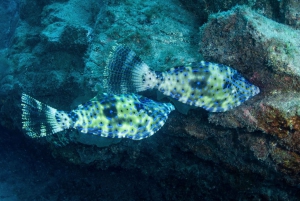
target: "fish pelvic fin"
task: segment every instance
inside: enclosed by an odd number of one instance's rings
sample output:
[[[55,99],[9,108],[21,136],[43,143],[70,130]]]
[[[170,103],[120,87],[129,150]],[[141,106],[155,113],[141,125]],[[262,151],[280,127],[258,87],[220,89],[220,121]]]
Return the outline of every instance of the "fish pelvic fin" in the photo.
[[[107,93],[115,94],[119,94],[134,93],[143,91],[154,88],[157,84],[158,80],[157,79],[158,77],[155,72],[150,69],[148,65],[144,63],[138,55],[133,51],[127,47],[122,45],[119,45],[113,48],[113,53],[111,54],[103,73],[102,86]]]
[[[26,134],[32,138],[45,137],[64,130],[69,128],[71,124],[71,120],[66,112],[62,111],[58,111],[58,110],[47,105],[33,98],[26,94],[22,94],[21,100],[22,112],[22,128],[25,130]]]

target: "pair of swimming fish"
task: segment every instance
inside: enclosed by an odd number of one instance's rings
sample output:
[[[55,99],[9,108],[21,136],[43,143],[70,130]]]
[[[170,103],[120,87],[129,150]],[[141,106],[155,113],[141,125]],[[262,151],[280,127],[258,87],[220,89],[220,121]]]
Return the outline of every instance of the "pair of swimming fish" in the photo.
[[[60,111],[45,104],[25,94],[21,95],[23,128],[30,137],[41,137],[50,135],[67,129],[74,128],[82,132],[112,138],[129,138],[134,140],[138,140],[146,138],[152,135],[162,127],[168,118],[169,114],[176,108],[170,103],[160,103],[134,93],[152,89],[157,89],[159,93],[170,98],[175,103],[180,103],[184,106],[201,107],[211,112],[224,112],[238,106],[245,101],[259,93],[259,88],[250,83],[235,70],[227,66],[208,62],[193,63],[182,66],[172,68],[164,72],[157,72],[152,70],[131,50],[124,46],[117,46],[114,50],[108,63],[103,72],[101,85],[107,93],[97,96],[86,103],[78,106],[77,108],[71,111]]]

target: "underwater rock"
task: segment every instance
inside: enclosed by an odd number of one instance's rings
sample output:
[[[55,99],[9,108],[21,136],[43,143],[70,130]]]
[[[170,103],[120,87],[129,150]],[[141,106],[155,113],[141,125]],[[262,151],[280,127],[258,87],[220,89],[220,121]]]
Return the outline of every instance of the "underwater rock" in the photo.
[[[0,3],[0,40],[0,49],[2,48],[6,48],[10,46],[12,41],[12,37],[17,26],[18,26],[19,18],[19,10],[18,6],[19,0],[2,0]]]
[[[91,39],[91,34],[93,30],[90,25],[94,23],[94,18],[97,12],[99,12],[101,5],[97,1],[92,1],[89,3],[82,1],[76,0],[72,0],[67,3],[55,3],[45,6],[42,13],[42,17],[41,22],[45,27],[41,33],[41,36],[47,44],[44,45],[52,50],[63,50],[72,52],[78,52],[79,55],[82,55],[86,50],[88,46]]]
[[[19,11],[20,13],[20,18],[22,21],[26,21],[30,26],[38,26],[40,25],[41,13],[46,3],[45,1],[31,0],[28,0],[24,1],[20,1],[19,5],[20,9]]]
[[[90,28],[86,27],[79,26],[79,27],[71,25],[67,23],[60,22],[56,22],[47,26],[41,33],[41,36],[44,41],[47,48],[47,49],[52,51],[55,50],[65,50],[83,52],[87,49],[88,45],[88,38],[87,36],[90,30]]]
[[[293,27],[299,30],[300,28],[300,5],[298,0],[283,0],[285,1],[280,1],[280,10],[282,13],[284,19],[284,23]]]
[[[300,44],[300,31],[294,29],[288,26],[278,23],[258,14],[246,7],[236,7],[229,11],[212,15],[207,23],[201,27],[200,35],[201,33],[200,51],[206,60],[228,64],[236,68],[249,76],[250,80],[255,78],[256,75],[271,73],[271,74],[278,73],[288,76],[300,76],[300,52],[299,48]],[[282,88],[278,86],[277,88]]]
[[[300,164],[299,156],[300,148],[300,112],[299,108],[300,100],[300,92],[286,92],[284,93],[279,93],[273,94],[253,104],[241,106],[240,110],[234,110],[230,111],[226,114],[211,114],[208,120],[212,123],[226,127],[237,128],[241,128],[245,127],[250,131],[259,130],[266,134],[260,141],[257,148],[252,147],[255,152],[263,147],[267,153],[271,155],[271,163],[277,167],[277,169],[297,180],[299,180]],[[265,145],[266,142],[269,145]]]
[[[41,100],[46,101],[49,97],[53,97],[52,105],[70,109],[70,103],[79,96],[89,98],[94,95],[91,91],[85,90],[83,72],[84,74],[84,62],[83,58],[90,41],[90,34],[92,30],[90,27],[93,23],[95,13],[99,12],[101,6],[98,1],[90,1],[88,2],[75,0],[67,1],[61,0],[48,2],[33,0],[29,0],[20,2],[20,19],[12,40],[12,44],[3,57],[7,60],[2,66],[11,70],[5,70],[5,77],[1,76],[1,84],[0,95],[3,94],[0,98],[1,99],[0,108],[6,108],[2,110],[0,116],[6,120],[2,122],[5,127],[11,127],[15,123],[15,128],[20,126],[19,121],[20,116],[13,113],[6,113],[6,111],[19,111],[19,104],[11,105],[11,98],[15,96],[17,101],[21,93],[25,92],[38,97],[42,96]],[[65,94],[62,98],[56,99],[57,94]]]
[[[244,75],[253,83],[259,86],[261,90],[261,94],[257,97],[245,103],[250,105],[257,102],[258,99],[263,99],[271,94],[282,92],[292,93],[299,90],[300,62],[300,41],[296,39],[300,37],[300,32],[289,27],[272,21],[244,7],[236,7],[231,11],[220,13],[211,17],[208,23],[201,27],[202,39],[200,43],[200,50],[203,54],[204,58],[221,63],[229,64],[238,70]],[[222,116],[222,114],[211,115],[210,120],[212,121],[213,117]],[[240,107],[239,112],[242,113],[242,107]],[[214,35],[211,33],[220,33]]]
[[[209,122],[229,128],[241,128],[246,129],[251,132],[258,131],[262,131],[266,134],[259,140],[255,143],[251,145],[251,149],[258,159],[263,159],[268,155],[272,156],[271,162],[277,169],[295,179],[299,180],[298,174],[300,170],[299,153],[300,149],[299,132],[299,126],[300,112],[298,108],[300,95],[299,92],[300,60],[300,32],[286,25],[279,24],[264,17],[245,7],[237,7],[230,11],[217,14],[212,16],[208,22],[201,29],[202,39],[200,45],[204,58],[218,62],[228,64],[239,70],[261,89],[261,94],[237,108],[225,113],[217,113],[209,115]],[[249,136],[249,139],[254,138],[254,136]],[[211,33],[220,33],[214,35]]]
[[[196,200],[201,196],[205,195],[210,198],[220,198],[225,196],[233,199],[236,191],[244,191],[251,192],[251,196],[258,197],[265,195],[265,189],[269,192],[267,197],[271,199],[278,197],[282,198],[286,197],[293,198],[295,195],[295,188],[291,183],[298,181],[296,177],[289,177],[287,172],[283,175],[281,171],[276,171],[275,168],[282,170],[279,163],[285,163],[289,155],[283,155],[288,152],[278,146],[273,147],[277,140],[271,139],[262,134],[256,134],[241,130],[238,132],[232,129],[217,127],[213,127],[208,124],[206,113],[193,110],[187,116],[177,113],[170,115],[169,120],[160,132],[148,139],[139,141],[123,140],[117,144],[113,144],[108,147],[104,147],[100,149],[95,146],[86,146],[71,143],[65,146],[53,146],[52,150],[55,157],[64,159],[72,163],[83,165],[93,165],[100,169],[106,170],[112,167],[126,169],[134,169],[150,177],[160,184],[158,185],[164,188],[164,193],[168,200],[185,197],[191,200]],[[276,183],[276,187],[268,185],[268,182]],[[278,168],[274,162],[273,156],[277,156],[276,160]],[[242,194],[238,198],[246,198],[246,195]],[[287,188],[291,190],[289,194],[285,193]],[[224,190],[224,186],[230,186],[226,191]],[[292,162],[296,161],[297,157],[295,156]],[[213,193],[215,189],[219,193]],[[280,156],[275,154],[280,152]],[[176,191],[170,190],[175,188]]]
[[[299,2],[296,0],[269,1],[263,0],[197,0],[191,1],[179,0],[185,8],[196,15],[197,19],[201,24],[205,23],[211,14],[217,13],[230,10],[234,7],[238,5],[244,5],[249,7],[255,11],[255,12],[275,21],[289,25],[293,26],[295,24],[299,23],[299,21],[297,22],[298,17],[297,13],[299,13]]]
[[[201,57],[197,52],[198,30],[198,23],[193,15],[182,8],[178,2],[173,0],[161,1],[152,1],[134,0],[132,1],[112,1],[105,6],[105,12],[99,13],[94,28],[92,40],[92,44],[90,45],[86,62],[85,75],[87,80],[89,80],[89,85],[92,89],[101,77],[98,76],[100,71],[106,64],[111,48],[115,42],[126,45],[134,50],[152,69],[162,71],[174,66],[181,65],[186,62],[200,61]]]

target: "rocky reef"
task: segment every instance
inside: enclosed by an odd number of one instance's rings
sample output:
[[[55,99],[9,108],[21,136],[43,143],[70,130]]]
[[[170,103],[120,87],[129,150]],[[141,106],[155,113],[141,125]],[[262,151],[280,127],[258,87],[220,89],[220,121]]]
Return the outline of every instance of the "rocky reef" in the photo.
[[[272,159],[274,164],[282,171],[292,173],[293,177],[298,181],[299,164],[299,132],[298,128],[299,122],[299,111],[298,107],[299,103],[299,70],[300,46],[299,42],[300,32],[285,25],[274,22],[246,8],[238,7],[230,11],[212,16],[206,25],[201,28],[202,39],[200,45],[201,52],[205,58],[234,66],[249,77],[251,81],[257,83],[263,92],[253,100],[248,102],[239,108],[231,111],[225,114],[211,114],[208,120],[212,123],[226,127],[237,128],[245,128],[249,131],[259,130],[272,136],[273,140],[267,146],[263,144],[260,148],[266,150]],[[220,35],[210,36],[217,31]],[[231,44],[223,42],[231,40]]]
[[[64,0],[48,1],[26,0],[19,3],[19,21],[11,41],[11,45],[1,51],[0,82],[0,115],[1,125],[12,130],[21,128],[20,96],[23,91],[58,109],[68,110],[92,97],[101,91],[101,86],[97,85],[101,77],[100,71],[105,65],[112,45],[119,43],[127,45],[137,52],[150,67],[158,71],[189,62],[204,60],[224,64],[235,68],[252,83],[260,87],[261,93],[237,108],[223,113],[209,113],[200,108],[192,110],[186,116],[174,111],[170,116],[165,126],[151,138],[139,141],[88,138],[74,131],[67,131],[45,138],[32,140],[32,143],[42,143],[47,146],[54,157],[86,167],[93,166],[100,170],[108,170],[114,168],[137,171],[155,181],[164,191],[163,200],[204,200],[296,200],[300,198],[299,188],[300,178],[300,124],[299,93],[300,59],[299,2],[291,0],[274,1],[256,0],[217,1],[203,0],[188,1],[174,0],[158,1],[124,0],[94,1]],[[142,94],[156,99],[150,92]]]

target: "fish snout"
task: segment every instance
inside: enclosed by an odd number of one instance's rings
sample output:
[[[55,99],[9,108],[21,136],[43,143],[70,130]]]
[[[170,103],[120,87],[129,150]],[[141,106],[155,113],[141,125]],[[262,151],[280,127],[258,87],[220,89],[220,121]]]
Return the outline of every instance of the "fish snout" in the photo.
[[[254,95],[256,95],[260,93],[260,91],[259,87],[255,87],[254,92],[253,96]]]

